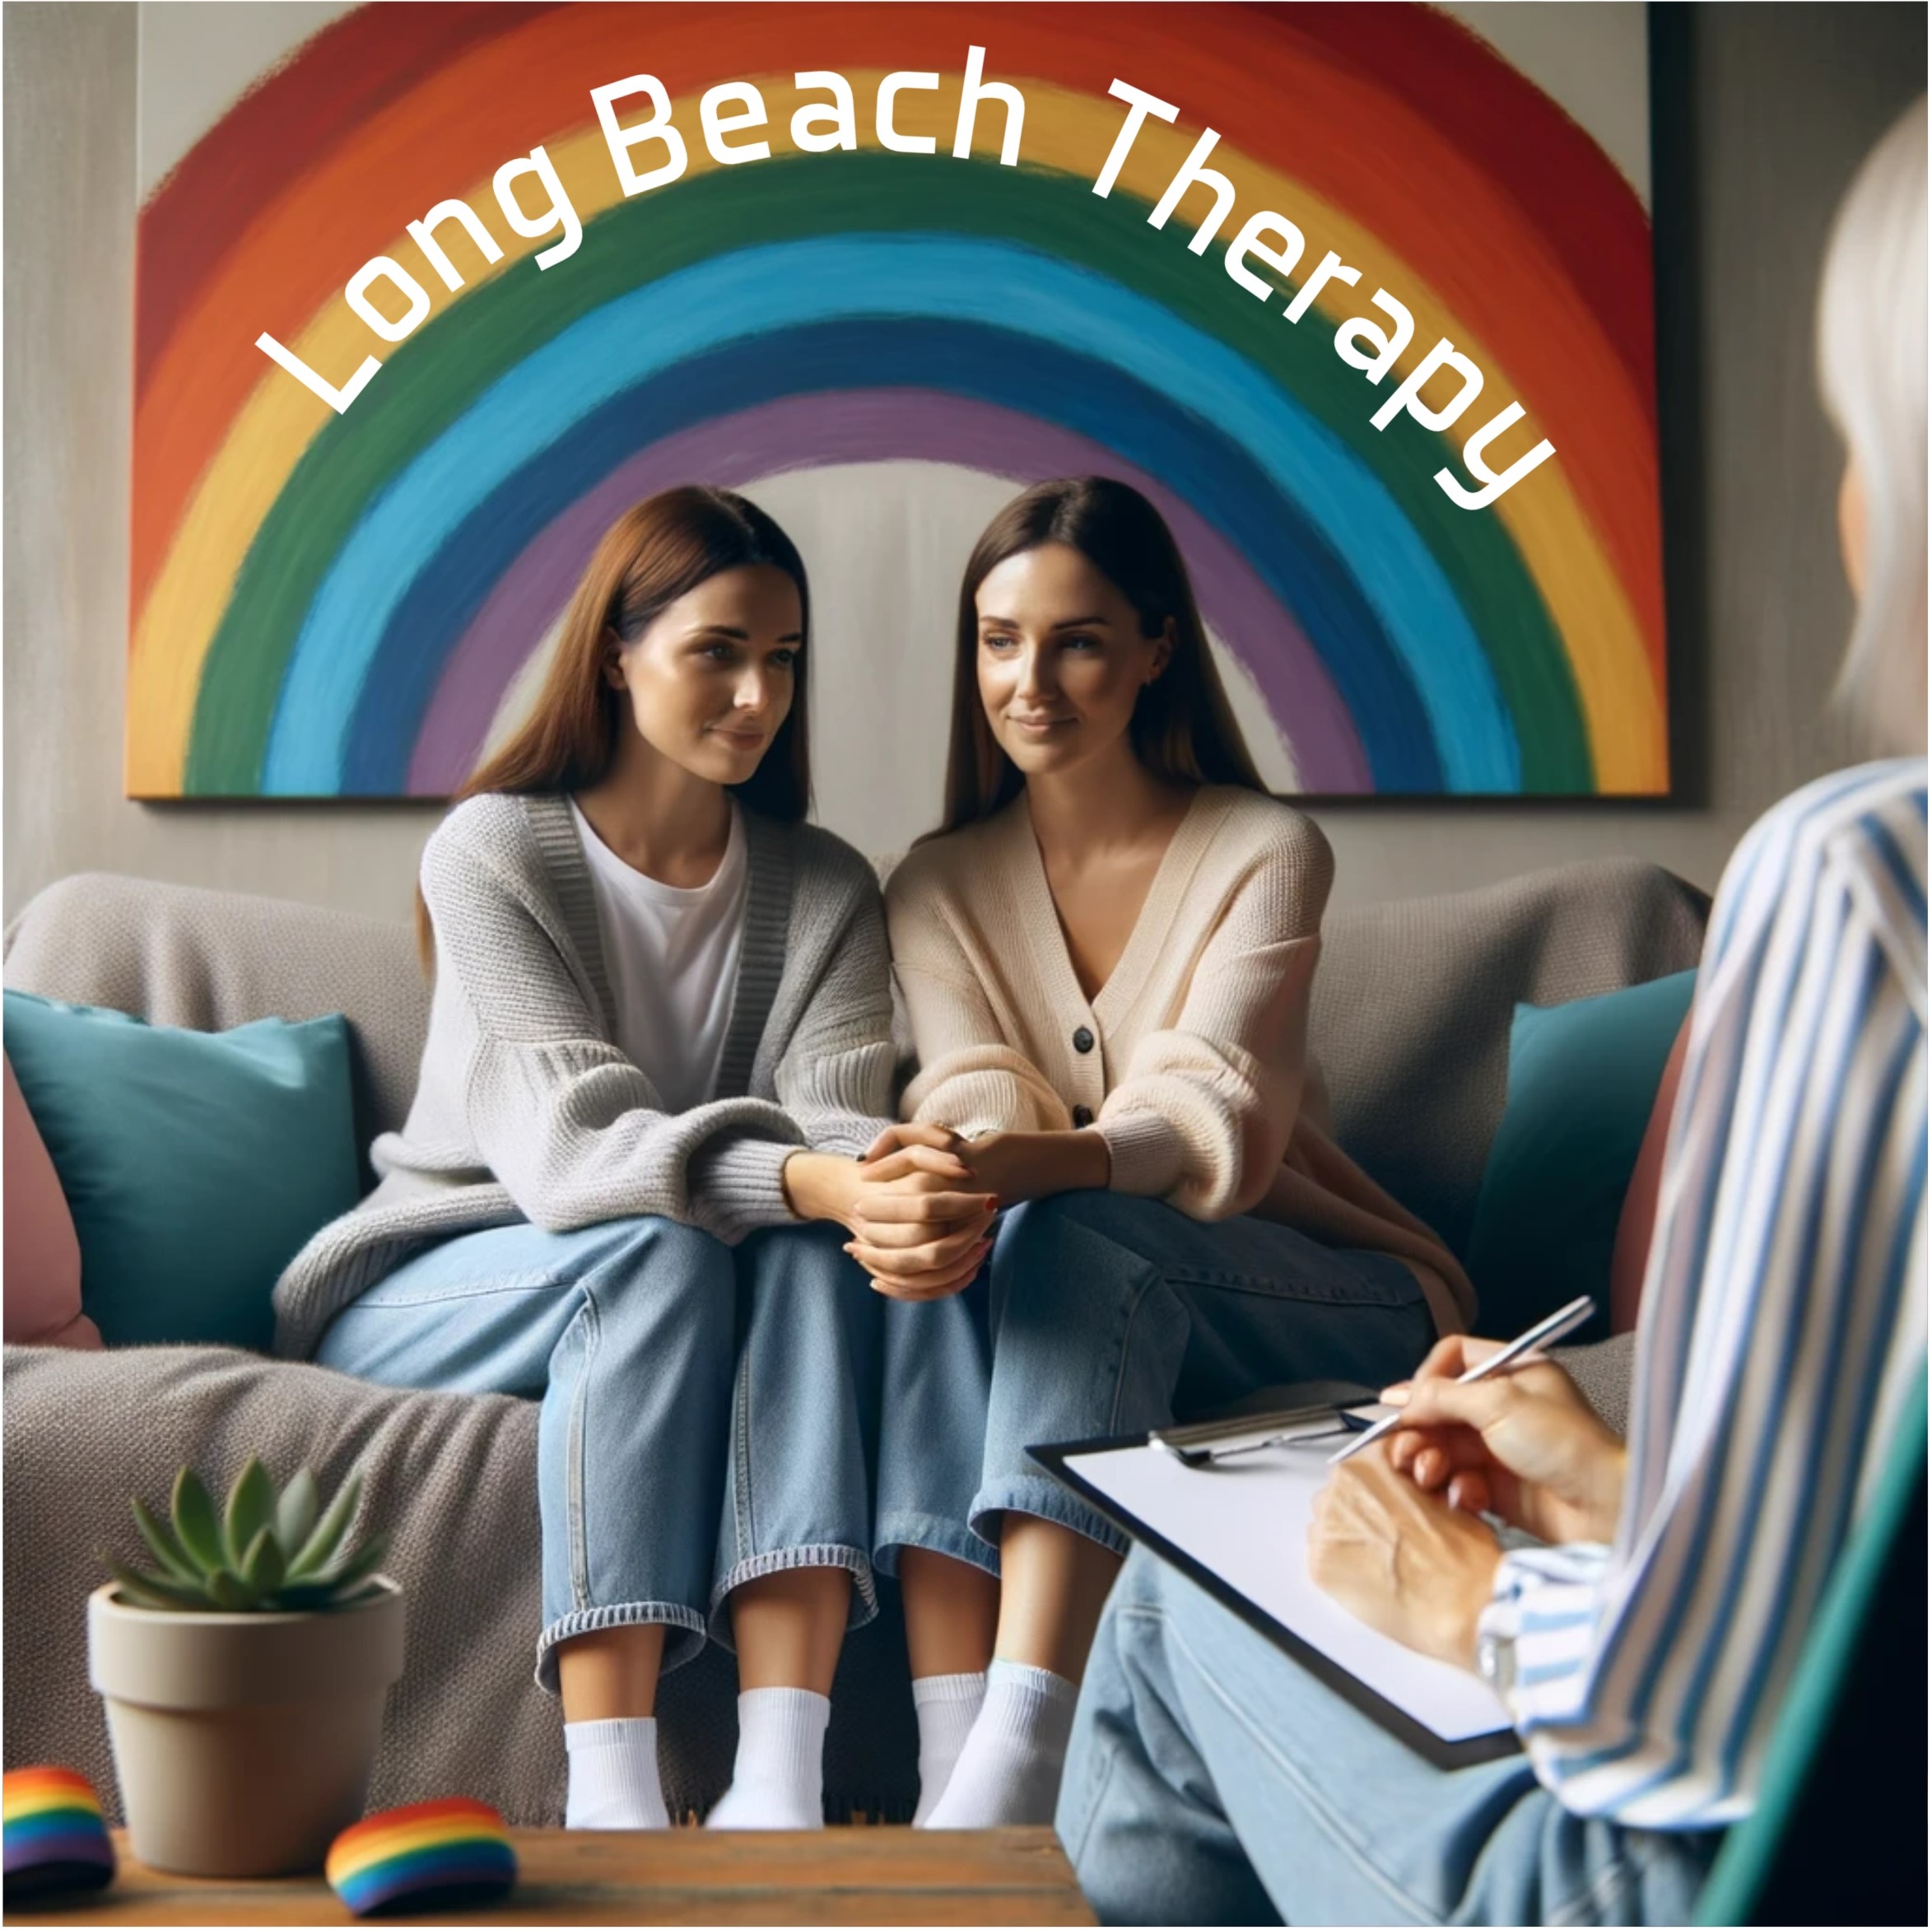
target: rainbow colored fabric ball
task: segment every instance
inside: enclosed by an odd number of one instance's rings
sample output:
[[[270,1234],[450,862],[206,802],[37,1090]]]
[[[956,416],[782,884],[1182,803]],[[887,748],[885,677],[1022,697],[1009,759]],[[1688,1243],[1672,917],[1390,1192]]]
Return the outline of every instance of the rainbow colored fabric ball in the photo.
[[[7,1772],[0,1781],[0,1836],[3,1836],[4,1888],[8,1902],[58,1891],[98,1889],[113,1881],[116,1861],[99,1797],[86,1778],[73,1770],[47,1765]]]
[[[481,1802],[459,1797],[381,1811],[342,1831],[332,1844],[325,1863],[326,1880],[349,1910],[365,1917],[407,1905],[412,1912],[491,1901],[509,1891],[517,1878],[516,1858],[500,1814]]]

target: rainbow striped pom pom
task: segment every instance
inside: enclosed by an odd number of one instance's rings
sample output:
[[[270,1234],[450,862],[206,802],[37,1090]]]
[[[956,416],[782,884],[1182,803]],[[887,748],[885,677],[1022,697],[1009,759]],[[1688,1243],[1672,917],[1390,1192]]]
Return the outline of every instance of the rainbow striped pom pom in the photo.
[[[330,1847],[325,1866],[326,1880],[350,1910],[365,1917],[407,1906],[412,1911],[449,1908],[492,1900],[508,1892],[516,1881],[516,1860],[504,1821],[497,1811],[477,1801],[457,1797],[379,1811],[340,1833]]]
[[[7,1772],[0,1781],[0,1834],[3,1834],[4,1889],[8,1903],[58,1891],[98,1889],[113,1881],[116,1862],[100,1801],[88,1779],[73,1770],[47,1765]]]

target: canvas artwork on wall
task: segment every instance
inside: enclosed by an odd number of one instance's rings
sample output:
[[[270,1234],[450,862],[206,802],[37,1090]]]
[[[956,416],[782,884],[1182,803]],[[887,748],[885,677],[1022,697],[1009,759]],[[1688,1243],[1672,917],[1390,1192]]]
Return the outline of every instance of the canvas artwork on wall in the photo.
[[[1045,476],[1101,471],[1134,481],[1175,527],[1256,759],[1278,789],[1315,795],[1656,795],[1669,789],[1642,7],[542,6],[144,7],[127,790],[137,797],[441,797],[521,713],[571,586],[603,529],[631,501],[684,480],[744,489],[793,532],[812,573],[819,816],[874,849],[936,816],[957,585],[972,538],[1015,489]]]

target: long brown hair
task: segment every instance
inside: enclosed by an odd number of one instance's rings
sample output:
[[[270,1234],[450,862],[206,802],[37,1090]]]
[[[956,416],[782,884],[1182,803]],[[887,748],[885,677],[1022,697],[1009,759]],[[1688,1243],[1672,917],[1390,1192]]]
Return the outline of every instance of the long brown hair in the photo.
[[[718,487],[685,485],[654,496],[625,511],[602,538],[568,606],[551,664],[531,716],[502,746],[486,758],[450,800],[453,805],[477,794],[578,791],[598,783],[608,772],[628,714],[623,694],[603,677],[605,632],[611,629],[628,646],[667,607],[715,576],[735,568],[764,565],[781,569],[797,586],[801,613],[801,651],[809,641],[809,595],[804,565],[794,544],[770,515],[742,496]],[[778,821],[798,822],[811,807],[807,678],[802,656],[790,710],[752,776],[729,789],[747,805]],[[421,891],[417,895],[417,944],[426,970],[433,968],[435,939]]]
[[[1076,549],[1119,589],[1135,608],[1143,637],[1157,637],[1170,620],[1175,627],[1172,657],[1161,676],[1141,691],[1129,729],[1133,748],[1143,765],[1158,776],[1182,782],[1236,785],[1264,793],[1210,653],[1184,561],[1165,521],[1148,498],[1124,482],[1096,476],[1043,481],[1004,506],[982,534],[970,557],[961,588],[944,816],[938,836],[994,815],[1022,792],[1024,778],[995,739],[979,693],[977,591],[992,570],[1016,554],[1051,543]]]

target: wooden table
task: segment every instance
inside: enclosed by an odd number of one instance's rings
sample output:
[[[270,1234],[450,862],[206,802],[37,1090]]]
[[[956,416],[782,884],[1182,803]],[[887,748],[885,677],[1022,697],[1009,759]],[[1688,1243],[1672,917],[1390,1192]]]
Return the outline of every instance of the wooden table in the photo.
[[[560,1830],[513,1831],[520,1881],[500,1905],[446,1917],[383,1918],[374,1921],[528,1924],[1090,1924],[1094,1922],[1053,1831],[1044,1828],[948,1832],[861,1826],[812,1832],[568,1832]],[[318,1876],[271,1881],[203,1879],[152,1872],[132,1860],[123,1830],[114,1832],[120,1868],[114,1886],[57,1909],[7,1909],[6,1922],[55,1924],[347,1924],[356,1923]]]

